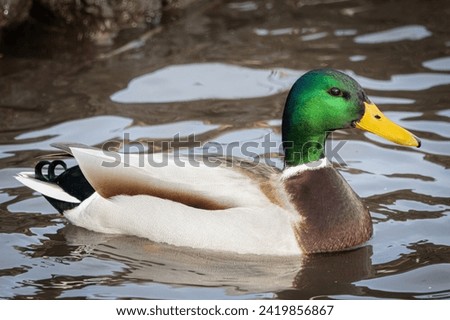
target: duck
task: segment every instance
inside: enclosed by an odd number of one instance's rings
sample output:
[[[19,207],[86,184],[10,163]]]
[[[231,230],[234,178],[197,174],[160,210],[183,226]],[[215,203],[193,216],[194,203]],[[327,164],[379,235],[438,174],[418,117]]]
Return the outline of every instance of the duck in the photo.
[[[34,172],[21,172],[15,177],[24,185],[42,194],[72,224],[95,232],[135,236],[174,246],[241,254],[288,256],[342,251],[360,247],[372,237],[373,230],[370,212],[361,199],[324,154],[326,140],[330,133],[337,130],[361,129],[403,146],[420,147],[420,139],[386,117],[369,98],[359,83],[347,74],[333,69],[314,69],[303,74],[293,85],[287,96],[283,113],[281,130],[284,153],[284,165],[282,169],[246,159],[213,156],[180,163],[180,155],[165,153],[131,154],[109,151],[78,144],[59,144],[55,146],[75,158],[78,165],[68,169],[63,160],[42,161],[37,164]],[[58,166],[64,171],[56,175]]]

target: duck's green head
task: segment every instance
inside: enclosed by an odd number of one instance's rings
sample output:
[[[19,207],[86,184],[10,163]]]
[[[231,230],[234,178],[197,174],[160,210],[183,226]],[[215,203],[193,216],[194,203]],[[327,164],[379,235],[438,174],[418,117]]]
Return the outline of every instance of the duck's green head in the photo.
[[[318,69],[306,73],[295,82],[287,98],[283,116],[282,134],[285,153],[285,163],[289,166],[316,161],[323,157],[326,137],[331,131],[355,127],[369,131],[398,144],[420,147],[420,141],[408,131],[395,124],[383,115],[369,99],[363,89],[354,79],[343,73],[332,69]]]

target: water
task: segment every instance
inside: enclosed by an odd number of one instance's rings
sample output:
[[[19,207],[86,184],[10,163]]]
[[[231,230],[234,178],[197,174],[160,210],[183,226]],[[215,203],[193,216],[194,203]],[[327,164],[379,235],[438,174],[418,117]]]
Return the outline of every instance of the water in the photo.
[[[169,16],[161,32],[139,47],[111,57],[108,53],[140,36],[139,31],[122,32],[111,47],[78,44],[50,35],[3,48],[0,60],[0,131],[0,298],[54,299],[59,298],[252,299],[367,298],[446,299],[450,298],[450,125],[450,39],[449,4],[445,1],[254,1],[200,2],[180,15]],[[32,169],[38,157],[56,152],[49,143],[73,141],[98,146],[113,139],[124,150],[130,142],[160,142],[178,134],[191,147],[188,136],[193,133],[201,142],[214,141],[225,147],[234,141],[261,141],[268,132],[279,143],[280,118],[287,90],[295,77],[309,69],[326,66],[341,69],[356,77],[385,114],[414,133],[422,139],[422,148],[415,149],[397,146],[371,135],[355,130],[335,132],[331,146],[339,147],[338,158],[331,159],[369,207],[374,225],[374,237],[361,248],[353,251],[296,258],[282,258],[229,255],[168,246],[133,237],[98,234],[70,225],[42,197],[19,184],[13,177],[18,172]],[[139,77],[152,85],[152,91],[140,88]],[[52,45],[39,45],[50,38]],[[190,76],[185,82],[180,72]],[[213,70],[214,77],[204,71]]]

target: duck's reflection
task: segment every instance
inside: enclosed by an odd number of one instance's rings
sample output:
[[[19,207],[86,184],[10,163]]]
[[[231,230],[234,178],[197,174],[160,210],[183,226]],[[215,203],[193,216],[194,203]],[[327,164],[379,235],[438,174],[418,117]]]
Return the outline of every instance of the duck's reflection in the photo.
[[[278,297],[282,299],[296,299],[327,298],[333,295],[343,295],[360,296],[364,294],[361,288],[353,284],[357,281],[371,277],[376,273],[371,261],[372,251],[372,246],[368,245],[354,250],[336,253],[321,254],[306,256],[303,260],[303,264],[295,278],[293,284],[293,290],[285,290],[278,293]]]
[[[78,255],[81,259],[85,256],[95,256],[100,259],[109,259],[123,263],[127,267],[114,282],[129,281],[142,283],[153,282],[175,285],[180,285],[224,288],[229,295],[270,292],[277,292],[278,297],[284,299],[308,299],[312,297],[322,297],[338,294],[358,295],[362,293],[352,283],[366,278],[374,274],[371,262],[372,246],[366,246],[355,250],[333,254],[323,254],[301,257],[278,257],[251,255],[236,255],[169,246],[134,237],[99,234],[71,225],[59,230],[71,248],[75,249],[69,254],[73,257]]]

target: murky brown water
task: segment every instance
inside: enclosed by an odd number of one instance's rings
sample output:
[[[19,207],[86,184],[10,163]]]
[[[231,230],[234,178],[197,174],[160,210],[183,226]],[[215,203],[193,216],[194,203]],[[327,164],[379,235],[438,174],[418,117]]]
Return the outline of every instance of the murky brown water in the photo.
[[[122,32],[113,47],[97,47],[86,44],[73,44],[51,35],[3,48],[0,64],[0,298],[135,298],[180,299],[277,298],[288,299],[329,298],[400,298],[441,299],[450,297],[450,94],[450,7],[447,1],[231,1],[199,2],[183,14],[162,25],[163,29],[143,46],[105,59],[97,58],[138,37],[139,31]],[[363,247],[355,251],[293,259],[233,256],[169,247],[141,239],[98,234],[69,225],[42,197],[19,184],[13,177],[16,173],[33,168],[37,157],[53,152],[50,142],[73,141],[99,146],[112,139],[119,140],[126,134],[133,141],[160,141],[179,133],[183,138],[194,132],[202,141],[214,140],[226,145],[234,141],[259,141],[268,132],[279,140],[279,124],[289,78],[306,70],[325,66],[346,70],[357,78],[385,113],[421,138],[423,145],[421,149],[398,147],[368,134],[355,131],[338,132],[333,135],[335,145],[344,140],[349,140],[339,151],[342,173],[370,208],[375,230],[373,238]],[[177,83],[177,73],[163,75],[154,83],[162,100],[152,101],[152,94],[139,103],[111,101],[110,96],[126,88],[133,78],[175,65],[188,66],[191,83]],[[247,72],[253,72],[244,89],[227,90]],[[221,83],[207,91],[195,90],[195,83],[209,85],[215,80]],[[220,64],[213,77],[203,68],[212,62]],[[265,70],[287,68],[271,74]],[[131,96],[144,96],[133,91]]]

